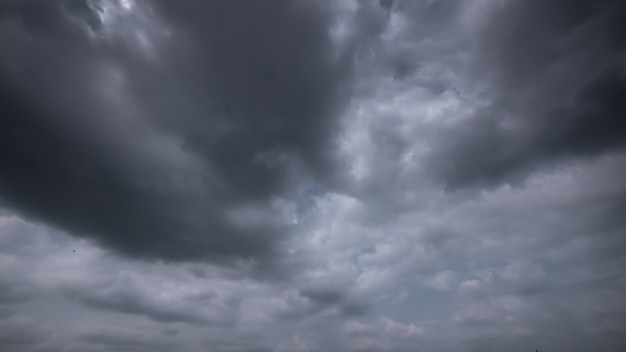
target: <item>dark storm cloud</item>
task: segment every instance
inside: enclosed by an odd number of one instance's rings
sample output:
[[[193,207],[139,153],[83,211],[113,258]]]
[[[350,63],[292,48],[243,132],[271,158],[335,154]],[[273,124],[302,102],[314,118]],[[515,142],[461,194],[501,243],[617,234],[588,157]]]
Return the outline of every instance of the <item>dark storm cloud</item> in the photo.
[[[0,1],[0,42],[3,47],[0,63],[0,201],[27,217],[56,226],[78,236],[85,236],[126,255],[172,260],[205,259],[224,262],[234,258],[255,259],[270,257],[287,228],[269,211],[272,198],[288,191],[294,176],[306,175],[319,182],[334,183],[336,160],[331,156],[335,118],[347,71],[344,62],[333,58],[325,13],[315,5],[285,0],[266,2],[230,1],[161,1],[140,3],[133,11],[145,11],[122,23],[106,23],[122,9],[117,1]],[[155,49],[154,62],[143,62],[138,51],[146,49],[141,45]],[[144,23],[151,12],[140,6],[153,6],[159,18],[150,25]],[[140,32],[138,43],[122,43]],[[130,31],[116,36],[110,33],[129,27]],[[158,37],[169,29],[173,38]]]
[[[331,170],[332,132],[336,125],[332,114],[342,95],[345,61],[332,59],[333,51],[327,31],[328,21],[321,9],[314,5],[302,2],[281,0],[270,3],[239,1],[222,2],[218,1],[173,3],[169,1],[161,1],[164,14],[191,34],[202,45],[196,48],[194,61],[207,62],[211,65],[201,65],[195,75],[200,74],[202,88],[213,93],[212,97],[222,111],[228,132],[211,141],[200,130],[215,128],[213,120],[198,121],[193,119],[177,123],[183,131],[188,148],[208,157],[216,168],[225,174],[247,198],[254,195],[264,196],[280,187],[283,181],[285,164],[293,157],[316,176],[324,180]]]
[[[626,323],[625,229],[626,154],[621,152],[624,126],[612,111],[623,109],[624,78],[620,67],[622,2],[549,0],[339,0],[134,0],[0,0],[0,329],[0,351],[6,351],[325,351],[549,351],[621,350]],[[341,161],[354,170],[342,180]],[[524,188],[501,185],[524,180]],[[346,91],[349,108],[342,111]],[[443,183],[457,192],[444,192]]]
[[[451,132],[442,136],[441,148],[433,158],[439,175],[450,188],[473,186],[488,186],[504,182],[521,183],[532,170],[567,159],[593,156],[622,149],[626,140],[626,105],[623,98],[626,94],[626,65],[624,59],[626,52],[626,5],[621,1],[514,1],[508,3],[494,13],[480,38],[478,60],[481,74],[488,80],[493,100],[489,107],[479,110],[474,118],[451,128]]]

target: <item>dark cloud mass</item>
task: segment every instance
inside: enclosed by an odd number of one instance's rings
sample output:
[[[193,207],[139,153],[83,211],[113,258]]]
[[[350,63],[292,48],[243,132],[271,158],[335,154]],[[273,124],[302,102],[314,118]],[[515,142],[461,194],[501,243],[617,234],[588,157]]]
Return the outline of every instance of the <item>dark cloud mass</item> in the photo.
[[[0,0],[0,352],[141,352],[146,351],[213,352],[427,352],[480,351],[620,352],[626,350],[626,1],[619,0]]]
[[[323,183],[331,177],[333,165],[330,155],[335,108],[343,73],[339,63],[333,62],[323,12],[314,5],[285,1],[243,3],[214,1],[146,2],[137,15],[147,17],[156,11],[171,28],[152,28],[164,25],[154,17],[148,27],[125,28],[123,6],[115,1],[2,1],[2,54],[0,158],[2,202],[26,215],[81,236],[87,236],[125,254],[176,260],[201,259],[255,258],[268,254],[286,230],[269,208],[269,202],[288,189],[289,177],[306,171]],[[154,62],[141,62],[140,54],[122,43],[136,32],[144,46],[158,46],[152,32],[172,30],[168,47],[156,48]],[[187,51],[186,45],[193,45],[189,58],[182,59],[167,51]],[[149,143],[170,144],[157,151],[146,150]],[[113,38],[118,29],[120,38]]]
[[[623,98],[626,94],[626,26],[626,5],[621,1],[508,1],[498,9],[483,30],[477,58],[483,74],[490,79],[495,98],[489,107],[479,110],[475,118],[460,126],[454,126],[449,139],[436,155],[437,163],[445,162],[440,168],[439,176],[452,188],[471,186],[488,186],[505,182],[518,183],[541,165],[550,164],[566,159],[592,156],[622,149],[626,140],[626,106]]]

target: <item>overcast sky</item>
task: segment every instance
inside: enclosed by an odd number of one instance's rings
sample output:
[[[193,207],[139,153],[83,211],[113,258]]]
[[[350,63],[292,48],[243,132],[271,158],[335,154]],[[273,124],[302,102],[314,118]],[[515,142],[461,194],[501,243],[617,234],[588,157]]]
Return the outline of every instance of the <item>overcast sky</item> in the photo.
[[[488,351],[615,352],[626,349],[626,2],[617,0],[0,0],[0,350],[4,352],[197,352]]]

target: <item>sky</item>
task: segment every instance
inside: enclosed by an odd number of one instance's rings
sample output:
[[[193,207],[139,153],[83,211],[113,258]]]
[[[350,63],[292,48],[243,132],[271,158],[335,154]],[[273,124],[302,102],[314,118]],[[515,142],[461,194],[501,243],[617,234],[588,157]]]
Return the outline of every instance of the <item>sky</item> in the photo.
[[[0,350],[6,352],[201,352],[297,352],[624,351],[626,339],[626,2],[613,0],[0,0]]]

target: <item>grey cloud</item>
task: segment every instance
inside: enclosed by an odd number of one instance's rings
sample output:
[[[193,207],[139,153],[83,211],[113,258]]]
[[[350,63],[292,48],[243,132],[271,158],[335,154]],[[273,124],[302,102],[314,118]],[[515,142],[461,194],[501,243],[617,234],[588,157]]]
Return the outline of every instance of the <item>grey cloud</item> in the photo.
[[[432,164],[436,170],[436,175],[450,188],[455,189],[474,186],[487,187],[503,183],[520,184],[535,170],[574,158],[589,157],[623,150],[626,133],[626,125],[623,118],[626,108],[621,98],[626,92],[626,78],[623,58],[626,51],[624,20],[626,16],[626,8],[621,1],[592,1],[511,1],[506,3],[492,15],[479,40],[477,63],[491,88],[492,102],[488,107],[479,110],[472,119],[453,127],[440,141],[439,150],[434,153]]]
[[[260,346],[253,343],[231,342],[217,343],[212,340],[205,343],[207,347],[219,352],[233,352],[237,351],[248,352],[267,352],[274,351],[269,347]]]
[[[28,300],[32,293],[24,287],[14,282],[5,282],[0,280],[0,304],[10,304],[19,303]]]
[[[0,127],[0,201],[12,210],[0,217],[0,341],[14,339],[2,351],[233,351],[554,351],[623,350],[626,322],[625,229],[626,164],[623,150],[622,93],[623,6],[620,1],[455,0],[335,1],[136,1],[132,12],[102,10],[118,0],[0,0]]]
[[[336,290],[326,289],[304,289],[299,291],[299,294],[304,297],[317,304],[324,305],[332,305],[337,303],[344,299],[344,293],[340,291]]]
[[[333,111],[337,106],[347,72],[342,60],[332,58],[333,50],[326,29],[329,20],[316,5],[280,0],[271,4],[242,2],[191,2],[176,4],[162,0],[163,13],[186,30],[202,45],[198,47],[196,60],[210,62],[211,66],[201,67],[203,88],[214,93],[213,99],[221,105],[230,131],[211,142],[196,132],[199,121],[191,120],[182,125],[188,147],[210,157],[215,166],[236,182],[237,186],[254,197],[276,189],[282,180],[280,174],[270,169],[290,166],[282,164],[293,158],[323,180],[331,165],[328,153],[332,151],[331,138],[336,125],[333,119]],[[233,20],[226,16],[233,16],[250,28],[233,27]],[[246,165],[247,160],[257,160],[260,165]],[[248,174],[254,177],[255,182],[249,182]]]
[[[0,348],[9,352],[27,350],[34,348],[47,337],[43,330],[35,323],[21,315],[15,314],[3,320],[0,320]]]
[[[5,330],[17,351],[40,350],[54,352],[63,349],[71,351],[91,351],[110,349],[131,351],[170,350],[175,346],[184,351],[207,350],[201,344],[203,339],[223,343],[223,350],[242,348],[254,349],[265,344],[265,338],[249,339],[246,331],[239,333],[251,324],[252,332],[258,334],[255,312],[264,312],[265,306],[253,304],[255,299],[266,300],[271,291],[248,278],[219,277],[224,268],[218,266],[213,276],[199,279],[189,273],[185,264],[159,263],[130,260],[104,252],[92,243],[50,231],[40,231],[40,226],[32,225],[14,216],[0,219],[0,240],[10,239],[14,235],[8,229],[19,229],[18,234],[31,244],[1,251],[0,258],[3,262],[0,278],[13,278],[8,288],[11,300],[0,304],[0,340]],[[12,288],[31,287],[36,294],[27,302],[25,293],[20,291],[16,297]],[[13,340],[21,335],[33,337],[32,342],[22,342]],[[209,272],[210,265],[194,262],[194,266],[206,266]],[[14,351],[7,346],[1,350]],[[74,254],[71,248],[79,248]]]
[[[164,351],[176,348],[176,345],[171,342],[165,341],[157,336],[147,333],[131,333],[129,332],[123,333],[117,332],[108,332],[90,333],[84,334],[78,337],[78,341],[87,343],[87,345],[96,346],[99,348],[113,349],[117,351]]]
[[[341,315],[346,317],[361,316],[365,316],[371,312],[371,308],[369,304],[361,301],[355,301],[353,302],[349,302],[345,303],[340,307],[341,311]]]
[[[8,318],[14,315],[15,313],[15,311],[13,309],[6,307],[0,305],[0,320]]]
[[[65,7],[69,13],[79,19],[84,21],[92,30],[97,31],[101,29],[104,24],[101,18],[104,9],[100,1],[76,0],[70,0],[66,2]]]
[[[94,334],[90,335],[81,336],[80,340],[91,343],[102,345],[109,347],[128,347],[143,346],[147,347],[146,342],[139,339],[128,337],[122,337],[117,335],[103,334]]]
[[[93,309],[133,315],[143,316],[154,321],[164,323],[174,323],[179,322],[197,325],[223,324],[227,321],[212,321],[207,317],[193,310],[177,307],[185,302],[173,302],[171,306],[166,306],[165,303],[154,302],[150,298],[143,295],[130,289],[115,289],[108,292],[97,293],[89,290],[81,290],[75,289],[66,291],[67,297]]]
[[[240,259],[253,263],[270,261],[288,229],[269,203],[292,188],[294,177],[308,177],[333,186],[337,162],[331,154],[335,131],[335,117],[349,69],[341,59],[333,60],[331,43],[326,31],[326,15],[318,6],[290,1],[254,2],[151,1],[135,5],[134,12],[125,15],[116,1],[84,1],[5,1],[0,4],[0,24],[7,29],[0,37],[5,50],[0,64],[1,119],[0,146],[0,198],[5,205],[30,218],[53,225],[78,236],[92,238],[100,244],[126,255],[171,260],[203,259],[222,263]],[[101,6],[116,16],[133,16],[129,24],[113,22],[96,24]],[[131,27],[149,43],[123,44],[133,38],[130,34],[110,35]],[[102,32],[99,36],[91,36],[71,18],[83,19]],[[153,49],[159,53],[151,62],[144,63],[140,51]]]
[[[367,303],[349,294],[346,288],[310,287],[298,289],[297,294],[291,294],[286,297],[284,301],[284,306],[280,307],[272,312],[272,316],[280,320],[294,321],[301,322],[316,317],[322,316],[322,319],[333,317],[345,318],[355,316],[362,316],[369,313],[370,307]]]
[[[509,263],[498,267],[488,268],[484,268],[479,272],[463,281],[459,284],[458,288],[461,293],[472,295],[477,298],[489,294],[499,293],[520,296],[529,296],[541,294],[550,289],[551,285],[550,274],[545,272],[541,266],[535,263],[530,263],[524,258],[519,258]]]
[[[338,314],[345,317],[365,315],[369,312],[370,307],[367,303],[352,295],[347,290],[347,288],[309,287],[298,290],[299,295],[305,298],[316,306],[321,310],[330,308],[334,308],[338,310]]]

